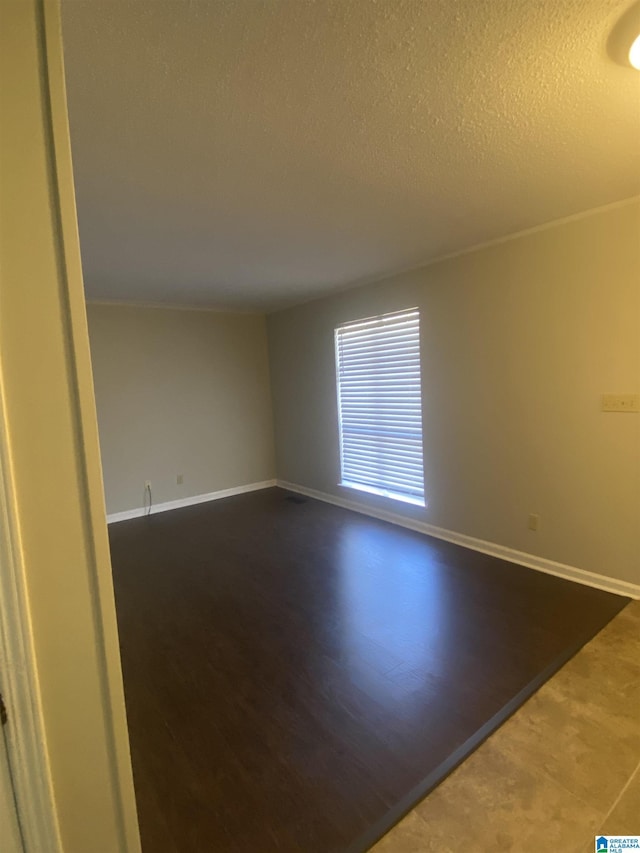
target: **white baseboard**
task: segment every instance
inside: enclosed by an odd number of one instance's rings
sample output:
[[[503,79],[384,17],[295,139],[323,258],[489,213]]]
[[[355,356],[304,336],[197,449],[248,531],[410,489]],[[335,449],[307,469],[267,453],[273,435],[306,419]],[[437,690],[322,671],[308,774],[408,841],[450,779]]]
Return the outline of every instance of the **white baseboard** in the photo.
[[[298,493],[347,509],[385,521],[492,556],[568,580],[616,594],[640,600],[640,585],[634,584],[554,561],[494,543],[442,528],[414,519],[363,504],[289,482],[277,480],[276,485],[281,488]]]
[[[148,507],[141,507],[107,515],[107,520],[109,524],[175,509],[220,499],[235,495],[256,491],[275,486],[277,480],[268,480],[239,486],[214,492],[188,497],[153,505],[150,512]]]

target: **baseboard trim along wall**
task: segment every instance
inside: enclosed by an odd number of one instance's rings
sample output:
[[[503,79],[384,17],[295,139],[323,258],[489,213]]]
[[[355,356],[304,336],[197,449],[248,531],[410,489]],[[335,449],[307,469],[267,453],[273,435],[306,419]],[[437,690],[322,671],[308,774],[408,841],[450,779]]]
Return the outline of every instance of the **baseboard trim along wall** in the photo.
[[[282,480],[268,480],[152,505],[150,514],[148,507],[141,507],[107,515],[108,524],[202,503],[275,486],[413,530],[517,564],[612,593],[640,600],[640,585],[634,584],[595,573],[453,531],[350,500]]]
[[[616,594],[640,600],[640,585],[634,584],[588,571],[487,541],[446,529],[347,499],[342,498],[286,481],[277,480],[276,485],[281,488],[385,521],[493,556],[514,563],[568,580]]]
[[[150,512],[148,507],[140,507],[107,515],[107,520],[109,524],[157,513],[216,500],[236,495],[273,487],[277,484],[276,480],[270,480],[238,486],[231,488],[161,503],[152,506]]]

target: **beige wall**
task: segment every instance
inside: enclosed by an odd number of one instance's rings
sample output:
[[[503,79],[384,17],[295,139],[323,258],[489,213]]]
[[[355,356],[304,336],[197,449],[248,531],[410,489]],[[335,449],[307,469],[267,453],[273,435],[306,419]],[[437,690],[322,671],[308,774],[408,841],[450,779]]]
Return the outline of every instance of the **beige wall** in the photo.
[[[277,470],[281,479],[413,516],[434,525],[629,582],[640,583],[640,415],[602,413],[599,408],[602,392],[640,392],[640,202],[635,201],[431,265],[416,271],[271,315],[268,322],[275,423]],[[416,305],[421,307],[426,511],[340,488],[333,331],[338,323]],[[540,514],[539,531],[527,530],[528,513]]]
[[[107,507],[109,514],[143,506],[144,483],[151,480],[154,504],[272,479],[275,475],[269,374],[265,320],[263,316],[110,305],[88,305],[88,317]],[[183,474],[183,485],[177,485],[177,474]]]
[[[22,0],[2,4],[0,30],[0,89],[2,120],[0,124],[0,363],[6,439],[19,537],[16,568],[26,587],[29,632],[32,636],[46,746],[63,853],[132,853],[140,849],[130,763],[103,498],[76,225],[57,3]],[[56,850],[54,839],[37,853]],[[28,721],[13,720],[13,732]]]

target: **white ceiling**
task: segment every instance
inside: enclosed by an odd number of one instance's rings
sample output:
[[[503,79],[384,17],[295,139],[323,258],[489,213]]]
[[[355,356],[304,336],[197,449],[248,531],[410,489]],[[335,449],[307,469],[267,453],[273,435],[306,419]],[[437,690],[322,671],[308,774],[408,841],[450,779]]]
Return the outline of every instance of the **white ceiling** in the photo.
[[[605,46],[613,26],[630,4],[613,0],[153,0],[63,0],[63,22],[71,131],[85,279],[89,298],[269,310],[420,264],[435,257],[640,193],[640,73],[613,63]]]

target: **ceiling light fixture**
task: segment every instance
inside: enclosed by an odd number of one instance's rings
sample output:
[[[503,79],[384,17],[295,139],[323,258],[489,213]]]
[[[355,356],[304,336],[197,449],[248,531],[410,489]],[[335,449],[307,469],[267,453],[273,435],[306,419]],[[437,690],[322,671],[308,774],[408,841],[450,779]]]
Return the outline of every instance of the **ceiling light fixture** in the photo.
[[[640,2],[636,2],[625,12],[613,28],[607,43],[607,51],[610,57],[620,64],[628,68],[632,67],[640,71]]]
[[[635,69],[640,70],[640,35],[638,35],[633,42],[629,50],[628,57],[630,63]]]

